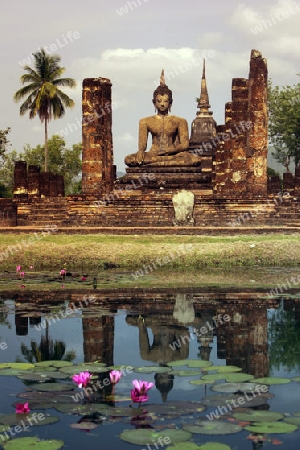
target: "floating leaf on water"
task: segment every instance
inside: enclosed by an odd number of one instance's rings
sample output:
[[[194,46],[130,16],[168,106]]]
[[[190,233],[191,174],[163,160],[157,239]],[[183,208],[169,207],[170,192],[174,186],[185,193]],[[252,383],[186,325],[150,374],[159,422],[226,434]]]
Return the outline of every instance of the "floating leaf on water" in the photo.
[[[9,441],[3,445],[4,450],[34,450],[35,448],[38,450],[57,450],[61,449],[64,445],[64,441],[58,440],[53,439],[48,441],[44,440],[43,441],[35,437],[25,437],[21,438],[17,438]]]
[[[298,429],[299,428],[295,425],[284,422],[257,422],[259,423],[254,423],[244,428],[248,431],[256,433],[268,434],[271,433],[289,433],[294,431]]]
[[[33,373],[29,372],[31,373],[24,372],[24,373],[19,374],[18,373],[17,378],[28,381],[43,382],[49,381],[52,379],[45,375],[45,373],[42,374],[37,372]]]
[[[284,384],[290,383],[291,381],[292,380],[288,378],[272,377],[261,377],[263,378],[258,378],[254,380],[255,382],[269,385]]]
[[[134,368],[133,371],[139,373],[154,373],[164,373],[169,372],[173,369],[171,367],[153,366],[144,366],[146,367],[142,367]]]
[[[61,391],[63,391],[74,390],[75,386],[74,384],[66,383],[58,383],[52,382],[54,383],[48,383],[40,384],[42,383],[33,384],[29,387],[38,391],[54,392]]]
[[[236,392],[249,393],[254,392],[257,396],[258,392],[265,392],[269,389],[268,386],[258,383],[250,382],[252,383],[226,383],[214,384],[214,385],[210,387],[210,389],[217,392],[228,393],[238,393]]]
[[[199,371],[191,370],[172,370],[174,371],[170,372],[171,375],[184,376],[199,376]]]
[[[213,442],[209,442],[202,445],[199,448],[199,450],[231,450],[231,446],[230,448],[228,445],[221,443]]]
[[[208,384],[208,382],[202,379],[198,380],[193,380],[189,381],[189,384],[198,385],[203,385]]]
[[[49,361],[44,361],[38,362],[33,365],[36,367],[53,367],[57,368],[71,366],[73,365],[73,363],[69,361],[47,360]]]
[[[282,419],[284,417],[283,414],[276,412],[261,410],[256,410],[252,411],[250,410],[249,412],[241,413],[237,413],[233,414],[233,417],[241,421],[252,422],[275,422]]]
[[[29,426],[34,426],[45,425],[53,423],[59,421],[59,418],[55,416],[46,416],[42,413],[39,413],[44,416],[41,420],[34,413],[34,415],[30,413],[26,414],[17,414],[13,413],[15,414],[9,414],[1,416],[0,417],[0,423],[4,425],[22,425],[22,422]]]
[[[199,450],[202,448],[197,445],[197,444],[190,442],[186,442],[182,443],[178,443],[167,447],[166,450]]]
[[[0,433],[2,433],[9,429],[11,427],[7,425],[0,425]]]
[[[193,368],[200,368],[204,370],[210,370],[209,367],[212,366],[212,363],[208,361],[200,360],[190,360],[188,363],[188,367]]]
[[[83,422],[79,423],[72,423],[71,422],[70,427],[74,429],[89,430],[95,429],[99,427],[99,423],[89,422]]]
[[[254,377],[255,376],[243,373],[228,373],[230,374],[225,374],[225,378],[226,382],[244,382],[252,380]]]
[[[219,420],[215,421],[211,420],[205,420],[203,421],[196,421],[195,424],[187,424],[183,426],[183,429],[192,433],[204,434],[209,435],[226,434],[239,433],[243,428],[236,424],[225,422]]]
[[[293,380],[291,381],[295,381],[300,382],[300,377],[296,377],[291,379]]]
[[[226,375],[221,373],[217,373],[215,374],[210,374],[202,376],[201,379],[202,380],[206,381],[208,383],[213,383],[215,381],[220,380],[224,380]]]
[[[34,365],[30,363],[20,363],[12,362],[10,363],[1,363],[0,365],[0,369],[5,368],[9,368],[19,370],[26,370],[33,369],[34,367]]]
[[[182,430],[172,429],[168,429],[160,431],[157,431],[153,429],[137,429],[133,430],[131,429],[129,430],[124,430],[119,436],[121,440],[134,444],[141,445],[148,445],[146,444],[152,445],[153,441],[157,441],[158,438],[163,437],[161,438],[167,437],[171,439],[171,443],[183,442],[189,440],[193,436],[189,432]]]
[[[109,368],[102,366],[104,365],[96,364],[92,364],[86,365],[80,364],[82,365],[74,365],[70,367],[64,367],[60,368],[60,372],[65,373],[71,374],[73,375],[82,372],[88,371],[92,373],[97,373],[108,372]]]
[[[0,372],[0,376],[17,376],[23,372],[18,369],[8,368],[4,369],[1,369]]]
[[[300,426],[300,417],[298,416],[293,416],[289,417],[285,417],[284,420],[284,421],[290,424],[297,425],[295,426]]]
[[[230,366],[212,365],[211,367],[203,368],[203,371],[217,371],[220,373],[226,373],[237,372],[242,371],[242,368],[235,366]]]
[[[79,414],[83,415],[96,413],[98,412],[104,415],[108,414],[106,413],[112,414],[114,409],[114,408],[110,407],[107,405],[93,403],[89,404],[71,403],[66,403],[64,404],[60,403],[52,406],[56,409],[56,411],[64,413],[73,414]]]
[[[187,359],[183,360],[181,360],[169,362],[166,364],[171,367],[175,367],[188,366],[188,365],[191,361]]]
[[[250,408],[262,405],[267,403],[267,399],[261,396],[257,396],[248,401],[246,397],[240,394],[231,394],[229,395],[210,395],[205,397],[201,399],[201,402],[206,405],[212,407],[225,406],[229,409],[235,407],[234,405],[241,405],[245,408]],[[240,399],[244,399],[245,403],[242,404],[242,400]]]

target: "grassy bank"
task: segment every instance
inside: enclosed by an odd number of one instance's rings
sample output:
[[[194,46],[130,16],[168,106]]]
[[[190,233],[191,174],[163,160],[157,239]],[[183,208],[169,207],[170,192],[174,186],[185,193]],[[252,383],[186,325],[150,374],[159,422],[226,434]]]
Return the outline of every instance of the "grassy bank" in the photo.
[[[218,236],[146,236],[64,235],[31,236],[27,234],[9,235],[0,234],[0,272],[9,271],[14,271],[16,265],[20,264],[24,267],[34,266],[36,271],[58,271],[65,263],[69,271],[76,271],[89,270],[96,271],[112,265],[124,270],[136,271],[146,270],[146,265],[156,271],[158,268],[182,270],[183,271],[214,268],[259,267],[268,267],[272,266],[283,267],[297,267],[300,263],[300,240],[298,235],[270,235]]]

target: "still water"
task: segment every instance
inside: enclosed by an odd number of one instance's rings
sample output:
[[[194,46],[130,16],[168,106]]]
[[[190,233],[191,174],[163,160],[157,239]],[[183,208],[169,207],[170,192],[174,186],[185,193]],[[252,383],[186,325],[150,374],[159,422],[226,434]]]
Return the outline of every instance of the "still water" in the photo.
[[[285,419],[300,412],[300,382],[292,379],[300,376],[300,299],[287,294],[284,298],[268,299],[260,292],[250,291],[238,292],[184,289],[92,291],[88,294],[80,292],[35,293],[5,294],[0,299],[0,363],[21,362],[36,363],[49,360],[68,361],[74,364],[99,362],[108,368],[96,372],[97,388],[76,398],[76,393],[83,392],[72,381],[72,373],[61,372],[59,367],[48,368],[54,376],[45,382],[32,379],[23,372],[1,375],[3,368],[0,364],[0,416],[15,413],[15,404],[28,402],[31,411],[58,418],[55,423],[29,427],[17,433],[12,439],[34,435],[46,440],[57,439],[65,441],[63,448],[99,450],[156,449],[168,448],[152,438],[147,445],[136,445],[119,439],[123,430],[147,429],[160,430],[178,430],[210,417],[212,422],[238,425],[241,431],[231,434],[208,435],[192,432],[189,441],[201,445],[207,442],[220,442],[232,449],[271,449],[276,445],[285,450],[299,450],[300,428],[288,434],[263,434],[259,438],[245,428],[248,424],[231,417],[238,411],[272,411],[282,413]],[[225,382],[220,376],[199,385],[190,383],[207,375],[219,374],[219,367],[214,371],[208,371],[209,362],[214,366],[236,366],[245,374],[252,376],[249,382],[262,377],[275,377],[288,378],[284,384],[265,384],[267,392],[256,391],[257,403],[246,409],[241,404],[231,403],[232,408],[222,409],[225,394],[211,389]],[[150,398],[139,411],[137,403],[129,409],[131,384],[134,378],[155,383],[148,393]],[[114,389],[111,384],[102,384],[109,376],[109,368],[123,366],[123,376]],[[54,392],[40,392],[38,386],[50,384],[72,386],[70,391],[62,388]],[[244,394],[237,389],[235,399]],[[210,414],[217,411],[219,420]],[[146,366],[155,367],[147,373]]]

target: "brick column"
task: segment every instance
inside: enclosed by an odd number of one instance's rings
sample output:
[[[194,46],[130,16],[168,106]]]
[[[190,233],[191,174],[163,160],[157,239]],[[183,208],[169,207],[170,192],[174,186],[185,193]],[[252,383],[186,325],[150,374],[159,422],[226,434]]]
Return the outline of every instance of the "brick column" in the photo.
[[[28,194],[28,190],[27,169],[27,163],[24,161],[17,161],[16,163],[15,161],[14,178],[14,188],[13,195],[14,193],[14,198],[27,198]]]
[[[40,167],[35,165],[29,165],[28,170],[28,196],[31,197],[40,197]]]
[[[268,142],[268,122],[267,99],[267,80],[268,76],[267,69],[267,62],[257,50],[252,50],[250,62],[249,85],[248,120],[252,123],[252,127],[249,132],[247,151],[247,180],[248,192],[254,196],[267,197],[267,164]]]
[[[112,137],[111,86],[110,80],[106,78],[89,78],[83,80],[82,105],[82,115],[83,113],[82,126],[83,152],[82,159],[82,190],[83,194],[99,195],[108,193],[112,190],[114,178]]]

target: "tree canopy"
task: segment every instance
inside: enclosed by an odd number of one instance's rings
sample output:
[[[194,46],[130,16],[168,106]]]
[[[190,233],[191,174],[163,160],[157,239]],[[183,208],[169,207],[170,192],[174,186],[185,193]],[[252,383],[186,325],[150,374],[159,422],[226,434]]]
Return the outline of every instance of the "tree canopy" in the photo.
[[[294,162],[296,167],[300,162],[300,84],[279,88],[279,86],[272,87],[271,81],[269,82],[268,97],[269,123],[269,136],[275,151],[271,153],[277,161],[285,166],[288,171],[290,163]]]
[[[71,78],[59,78],[64,73],[65,69],[59,65],[61,58],[57,55],[48,55],[43,48],[39,52],[33,53],[34,61],[34,69],[28,66],[24,66],[24,70],[28,73],[22,75],[20,79],[25,86],[18,90],[14,95],[14,100],[17,102],[26,97],[27,97],[20,107],[20,115],[25,115],[28,111],[30,120],[38,115],[41,121],[45,126],[45,144],[44,167],[46,173],[48,170],[48,130],[47,126],[49,121],[53,118],[61,118],[65,113],[65,107],[74,107],[74,101],[63,92],[59,87],[61,86],[70,88],[74,88],[76,84],[75,80]]]
[[[0,157],[2,161],[1,162],[1,166],[3,163],[4,158],[5,160],[5,153],[9,144],[9,140],[8,140],[7,136],[11,130],[9,127],[8,128],[4,130],[0,130]]]

